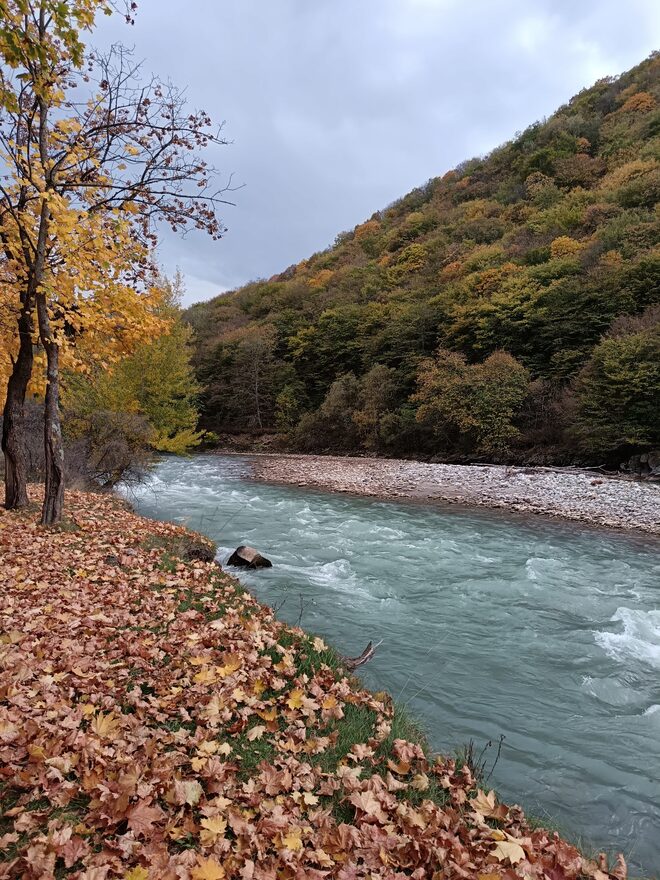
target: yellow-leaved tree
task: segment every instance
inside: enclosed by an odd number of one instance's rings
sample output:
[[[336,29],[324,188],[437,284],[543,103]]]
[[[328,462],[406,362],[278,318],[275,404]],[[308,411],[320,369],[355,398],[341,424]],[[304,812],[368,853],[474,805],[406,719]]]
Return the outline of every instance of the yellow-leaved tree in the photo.
[[[153,77],[145,82],[129,51],[116,45],[105,56],[85,53],[80,32],[92,29],[97,13],[111,13],[114,4],[101,0],[0,0],[0,160],[7,171],[0,193],[0,272],[2,296],[15,323],[2,369],[9,372],[3,418],[2,448],[5,459],[5,507],[14,508],[27,505],[24,423],[24,399],[32,377],[36,342],[46,357],[44,435],[46,478],[42,523],[55,523],[62,515],[64,459],[59,410],[61,366],[88,369],[88,359],[76,357],[76,348],[84,337],[86,354],[94,350],[98,363],[111,363],[116,353],[151,336],[162,323],[150,285],[149,252],[156,242],[156,225],[160,219],[177,232],[192,227],[218,237],[224,232],[216,212],[228,187],[215,187],[215,171],[199,154],[207,145],[224,143],[205,112],[190,112],[180,90]]]
[[[161,299],[156,315],[167,323],[166,331],[136,347],[132,354],[119,360],[108,370],[93,360],[94,349],[88,353],[86,344],[79,349],[80,354],[89,358],[89,367],[85,375],[79,370],[67,379],[64,401],[84,431],[85,419],[100,411],[140,414],[148,420],[152,432],[151,446],[161,452],[182,453],[199,444],[204,432],[197,432],[198,413],[197,400],[201,388],[195,378],[191,363],[193,330],[181,320],[180,300],[184,285],[178,272],[173,281],[159,280]]]

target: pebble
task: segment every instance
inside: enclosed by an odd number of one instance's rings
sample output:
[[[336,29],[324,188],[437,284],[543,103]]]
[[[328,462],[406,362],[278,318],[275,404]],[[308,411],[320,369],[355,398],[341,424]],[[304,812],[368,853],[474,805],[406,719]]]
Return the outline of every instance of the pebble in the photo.
[[[490,465],[482,466],[434,464],[399,460],[320,456],[270,455],[250,455],[254,478],[262,481],[309,486],[347,493],[377,497],[399,497],[513,509],[660,536],[660,484],[599,474],[597,487],[593,485],[594,473]]]

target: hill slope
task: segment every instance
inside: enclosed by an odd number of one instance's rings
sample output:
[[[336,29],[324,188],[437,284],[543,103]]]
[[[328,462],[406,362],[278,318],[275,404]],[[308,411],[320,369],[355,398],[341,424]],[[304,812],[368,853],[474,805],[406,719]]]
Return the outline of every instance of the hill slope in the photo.
[[[483,159],[474,159],[418,188],[336,240],[335,245],[276,276],[192,307],[186,316],[197,332],[196,370],[204,386],[204,422],[218,432],[280,432],[291,446],[308,450],[359,451],[466,459],[483,455],[497,460],[618,461],[660,444],[660,80],[660,56],[655,54],[631,71],[583,91],[545,122],[536,124]]]

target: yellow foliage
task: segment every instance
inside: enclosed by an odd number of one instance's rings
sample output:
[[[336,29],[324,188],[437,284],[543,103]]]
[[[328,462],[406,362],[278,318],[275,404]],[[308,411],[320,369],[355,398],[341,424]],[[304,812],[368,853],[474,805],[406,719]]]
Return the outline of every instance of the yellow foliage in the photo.
[[[624,185],[634,180],[651,174],[658,170],[658,162],[653,159],[634,159],[614,169],[603,179],[602,185],[605,190],[618,190]]]
[[[72,206],[58,195],[49,197],[51,211],[50,234],[57,243],[57,252],[47,265],[41,289],[46,293],[51,326],[61,351],[61,368],[87,374],[94,364],[105,370],[112,363],[132,352],[142,343],[163,333],[170,322],[158,314],[162,298],[160,288],[134,280],[135,269],[146,261],[145,247],[136,242],[126,221],[102,214],[90,214]],[[20,307],[20,293],[28,270],[19,259],[4,264],[5,276],[0,284],[0,340],[3,344],[0,359],[0,395],[4,398],[11,356],[17,349],[17,319]],[[24,215],[21,219],[24,229],[20,230],[11,214],[7,213],[2,218],[0,232],[11,247],[25,230],[30,233],[31,218],[36,231],[38,220],[36,215]],[[33,390],[39,391],[43,381],[40,360],[35,361]],[[20,248],[12,247],[13,253],[22,254]]]
[[[500,267],[487,269],[477,274],[474,284],[474,290],[481,296],[487,296],[497,291],[500,287],[503,280],[509,275],[523,271],[521,266],[511,262],[509,262]]]
[[[600,263],[605,266],[612,267],[623,265],[623,259],[621,253],[616,250],[609,250],[601,256]]]
[[[309,279],[308,283],[311,288],[318,289],[326,286],[335,274],[332,270],[326,269],[321,269],[316,275]]]
[[[550,248],[552,258],[555,259],[574,255],[582,250],[583,246],[580,242],[568,236],[560,236],[552,241]]]

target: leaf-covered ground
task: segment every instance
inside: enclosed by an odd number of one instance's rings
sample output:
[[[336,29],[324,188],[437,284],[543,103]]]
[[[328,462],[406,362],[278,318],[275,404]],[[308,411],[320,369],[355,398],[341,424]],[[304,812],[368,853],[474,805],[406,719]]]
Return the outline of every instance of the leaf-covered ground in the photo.
[[[505,806],[479,788],[469,768],[450,758],[428,758],[412,725],[396,712],[388,695],[365,692],[321,640],[285,626],[212,562],[188,560],[204,542],[175,526],[141,519],[111,497],[70,492],[66,524],[55,531],[36,525],[34,510],[0,515],[0,878],[53,878],[158,880],[302,880],[306,878],[435,878],[591,878],[606,880],[607,865],[589,862],[555,834],[528,827],[520,808]],[[620,879],[626,872],[621,862],[611,875]]]

